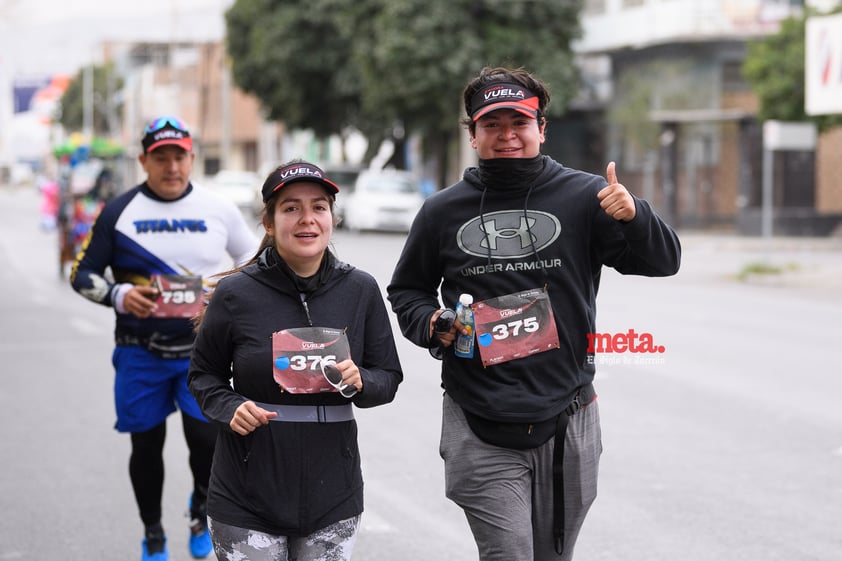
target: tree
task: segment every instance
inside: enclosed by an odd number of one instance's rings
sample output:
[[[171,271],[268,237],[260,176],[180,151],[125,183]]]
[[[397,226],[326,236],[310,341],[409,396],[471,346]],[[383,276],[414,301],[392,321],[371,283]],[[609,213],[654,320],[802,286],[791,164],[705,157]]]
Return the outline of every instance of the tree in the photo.
[[[527,68],[547,82],[554,96],[549,112],[561,114],[578,87],[570,42],[581,34],[578,17],[582,0],[326,0],[274,2],[270,0],[237,0],[226,15],[229,53],[232,58],[233,77],[239,86],[259,97],[272,118],[284,120],[291,127],[312,128],[319,137],[338,132],[350,125],[364,132],[376,149],[381,138],[402,139],[419,132],[446,155],[446,146],[454,136],[462,107],[461,93],[466,81],[484,66],[504,65]]]
[[[523,67],[537,74],[550,86],[554,100],[549,109],[550,114],[561,114],[576,91],[577,83],[570,42],[580,35],[578,15],[581,7],[580,1],[538,0],[402,0],[381,0],[369,19],[371,28],[356,45],[355,57],[361,70],[363,115],[373,115],[377,109],[391,122],[398,121],[406,131],[423,133],[431,150],[439,148],[439,161],[447,157],[449,144],[454,140],[459,115],[464,113],[461,94],[466,82],[484,66],[504,66]],[[440,174],[442,181],[446,163],[442,161]]]
[[[232,59],[232,77],[240,88],[257,96],[270,119],[281,120],[292,128],[310,128],[319,137],[324,138],[353,124],[356,111],[359,106],[359,85],[355,70],[348,62],[350,31],[341,29],[339,23],[344,2],[340,0],[287,0],[280,2],[269,0],[239,0],[226,12],[227,50]]]
[[[777,33],[749,43],[746,58],[743,65],[743,74],[760,100],[758,115],[759,120],[804,121],[814,121],[820,131],[842,124],[842,116],[808,116],[805,112],[805,31],[807,18],[816,14],[807,10],[803,16],[789,18],[783,21]],[[838,8],[834,12],[841,12],[842,8]]]
[[[122,88],[123,80],[116,75],[113,65],[94,65],[92,75],[92,86],[93,97],[91,101],[93,134],[101,136],[110,136],[116,132],[116,117],[119,113],[120,107],[119,103],[115,102],[115,92]],[[84,92],[85,75],[86,69],[82,67],[76,75],[61,98],[59,121],[67,131],[81,131],[84,126],[85,105]]]

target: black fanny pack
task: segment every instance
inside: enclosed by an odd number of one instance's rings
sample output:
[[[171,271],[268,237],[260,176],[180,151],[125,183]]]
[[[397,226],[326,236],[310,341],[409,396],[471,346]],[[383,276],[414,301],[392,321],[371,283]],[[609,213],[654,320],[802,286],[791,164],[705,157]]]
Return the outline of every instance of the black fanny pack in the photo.
[[[191,334],[177,337],[166,337],[154,332],[150,337],[140,337],[133,335],[123,334],[116,336],[116,343],[118,346],[123,345],[134,345],[142,347],[160,358],[170,359],[183,358],[189,358],[191,353],[195,336]]]
[[[502,447],[516,449],[527,449],[539,447],[555,435],[557,423],[557,417],[535,423],[517,423],[493,421],[478,416],[465,410],[463,410],[469,426],[475,435],[486,443]]]
[[[595,396],[594,387],[590,384],[581,389],[575,396],[573,401],[561,414],[543,421],[528,423],[516,423],[495,421],[483,418],[463,409],[468,425],[476,436],[488,444],[513,449],[527,449],[539,447],[556,435],[559,415],[572,415],[582,406],[591,402]]]

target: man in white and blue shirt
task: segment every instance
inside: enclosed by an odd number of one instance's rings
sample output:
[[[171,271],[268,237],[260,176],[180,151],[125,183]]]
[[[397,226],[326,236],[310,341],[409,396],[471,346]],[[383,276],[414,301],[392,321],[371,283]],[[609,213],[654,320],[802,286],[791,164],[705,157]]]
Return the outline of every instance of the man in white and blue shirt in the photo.
[[[163,453],[167,417],[180,408],[195,486],[190,499],[191,526],[190,551],[193,558],[204,558],[213,551],[206,521],[206,494],[217,428],[207,422],[185,384],[194,336],[192,318],[202,306],[202,282],[231,265],[246,262],[257,249],[258,241],[235,205],[189,182],[194,156],[189,128],[178,118],[169,116],[155,119],[145,128],[139,160],[148,178],[108,203],[99,214],[74,263],[71,275],[72,288],[91,301],[114,308],[116,316],[115,345],[112,360],[115,367],[116,430],[131,434],[130,478],[145,531],[142,547],[142,561],[168,561],[165,534],[160,521],[164,474]]]

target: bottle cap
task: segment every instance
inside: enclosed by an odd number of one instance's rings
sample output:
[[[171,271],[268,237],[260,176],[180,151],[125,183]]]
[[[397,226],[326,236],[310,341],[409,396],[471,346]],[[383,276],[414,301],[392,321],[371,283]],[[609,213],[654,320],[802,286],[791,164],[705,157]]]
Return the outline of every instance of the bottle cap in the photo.
[[[473,303],[473,299],[472,295],[466,293],[462,293],[459,298],[459,302],[464,306],[469,306]]]

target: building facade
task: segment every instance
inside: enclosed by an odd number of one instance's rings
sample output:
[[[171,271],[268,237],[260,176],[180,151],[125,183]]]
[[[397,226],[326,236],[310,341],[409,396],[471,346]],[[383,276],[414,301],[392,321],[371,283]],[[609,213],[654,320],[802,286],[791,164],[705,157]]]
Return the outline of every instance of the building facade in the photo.
[[[602,174],[607,160],[616,160],[620,179],[634,192],[650,200],[668,220],[679,228],[734,229],[749,234],[759,233],[762,193],[763,149],[762,124],[755,119],[759,103],[741,74],[749,41],[777,32],[783,18],[801,15],[804,8],[802,0],[585,0],[582,18],[583,36],[574,46],[585,85],[566,116],[548,130],[548,150],[569,164]],[[775,154],[774,172],[776,232],[783,234],[828,234],[842,218],[842,189],[839,184],[839,132],[823,135],[815,152]]]
[[[222,169],[260,171],[264,162],[277,162],[284,135],[283,125],[264,120],[258,98],[243,92],[232,84],[223,41],[201,43],[141,42],[123,43],[111,42],[104,45],[105,61],[113,63],[124,80],[120,136],[124,146],[138,147],[141,132],[146,122],[157,116],[171,114],[180,116],[191,127],[196,155],[193,175],[198,178],[212,176]],[[135,181],[141,170],[135,169],[133,175]]]

